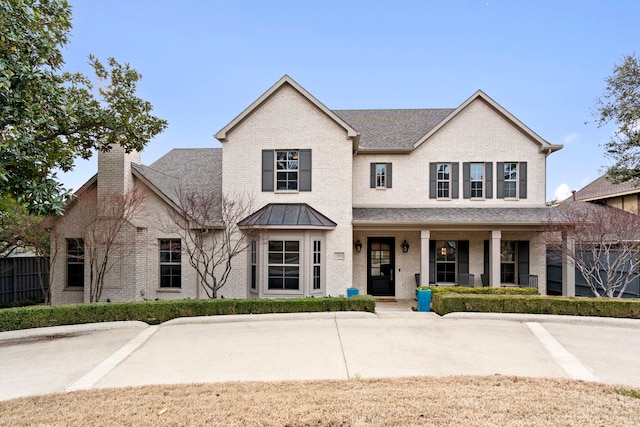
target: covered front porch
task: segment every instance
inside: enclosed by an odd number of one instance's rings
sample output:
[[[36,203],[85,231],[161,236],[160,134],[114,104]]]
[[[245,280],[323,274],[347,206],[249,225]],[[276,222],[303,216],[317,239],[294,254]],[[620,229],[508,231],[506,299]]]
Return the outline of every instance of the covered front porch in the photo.
[[[353,275],[354,286],[364,293],[376,296],[403,299],[413,298],[416,286],[507,286],[536,287],[541,294],[546,294],[546,244],[544,229],[552,210],[547,208],[490,209],[458,208],[370,208],[358,208],[354,210],[353,231],[354,252]],[[571,283],[576,280],[568,275],[565,279],[566,295],[570,295]]]

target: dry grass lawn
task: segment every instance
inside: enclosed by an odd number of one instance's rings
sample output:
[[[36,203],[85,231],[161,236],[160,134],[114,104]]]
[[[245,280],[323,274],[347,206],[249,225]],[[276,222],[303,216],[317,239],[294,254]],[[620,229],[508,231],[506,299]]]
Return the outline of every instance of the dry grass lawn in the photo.
[[[149,386],[135,388],[95,390],[17,399],[0,403],[0,425],[5,426],[194,426],[207,425],[242,426],[538,426],[640,426],[640,398],[639,391],[596,384],[558,380],[492,376],[485,377],[406,378],[400,379],[259,383],[228,383],[193,385]]]

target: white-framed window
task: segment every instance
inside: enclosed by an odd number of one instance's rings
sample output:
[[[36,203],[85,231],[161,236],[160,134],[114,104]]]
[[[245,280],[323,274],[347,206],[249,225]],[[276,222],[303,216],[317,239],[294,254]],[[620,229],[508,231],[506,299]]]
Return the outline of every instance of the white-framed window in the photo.
[[[504,175],[504,198],[517,198],[518,178],[518,163],[514,162],[505,162],[503,170]]]
[[[276,151],[276,191],[298,191],[299,173],[299,151]]]
[[[255,291],[257,288],[257,241],[253,240],[250,246],[250,269],[251,267],[250,285],[251,289]]]
[[[296,240],[269,240],[268,245],[268,290],[300,290],[300,241]]]
[[[180,239],[159,239],[159,266],[160,270],[159,285],[160,288],[181,288],[181,243]]]
[[[438,163],[436,171],[437,198],[450,198],[450,194],[451,178],[450,171],[451,165],[448,163]]]
[[[376,166],[376,188],[386,188],[387,176],[387,164],[385,163],[377,163]]]
[[[313,285],[312,287],[314,291],[320,290],[322,282],[322,261],[321,240],[313,240],[313,266],[312,264],[313,271]]]
[[[484,197],[484,185],[485,167],[484,163],[470,163],[470,186],[471,198],[479,199]]]

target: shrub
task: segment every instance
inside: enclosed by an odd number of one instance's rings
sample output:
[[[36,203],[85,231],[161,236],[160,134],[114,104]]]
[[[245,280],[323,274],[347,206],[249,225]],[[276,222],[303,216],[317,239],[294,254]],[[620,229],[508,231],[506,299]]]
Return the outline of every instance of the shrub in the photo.
[[[350,298],[331,298],[253,299],[176,300],[111,303],[100,303],[12,308],[0,310],[0,332],[4,331],[53,326],[89,323],[136,320],[152,324],[159,324],[175,318],[186,317],[241,314],[355,311],[375,312],[375,298],[363,295]]]
[[[478,288],[474,287],[453,286],[447,287],[430,286],[426,287],[419,287],[420,290],[432,290],[432,294],[440,293],[473,294],[487,294],[510,295],[538,295],[538,290],[535,288],[502,287],[482,287]]]
[[[519,295],[489,295],[442,293],[437,293],[432,296],[433,311],[441,315],[453,312],[486,312],[509,313],[546,314],[586,316],[625,318],[640,318],[640,299],[612,299],[576,297],[537,296]]]

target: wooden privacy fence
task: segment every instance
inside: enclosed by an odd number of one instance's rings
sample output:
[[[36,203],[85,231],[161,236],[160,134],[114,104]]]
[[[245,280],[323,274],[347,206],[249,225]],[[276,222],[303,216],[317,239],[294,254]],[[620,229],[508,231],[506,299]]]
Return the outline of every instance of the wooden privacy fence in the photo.
[[[0,305],[5,305],[17,303],[29,300],[36,300],[43,298],[43,286],[46,291],[48,287],[49,259],[42,257],[16,257],[14,258],[0,258]],[[39,262],[40,268],[37,267]]]

